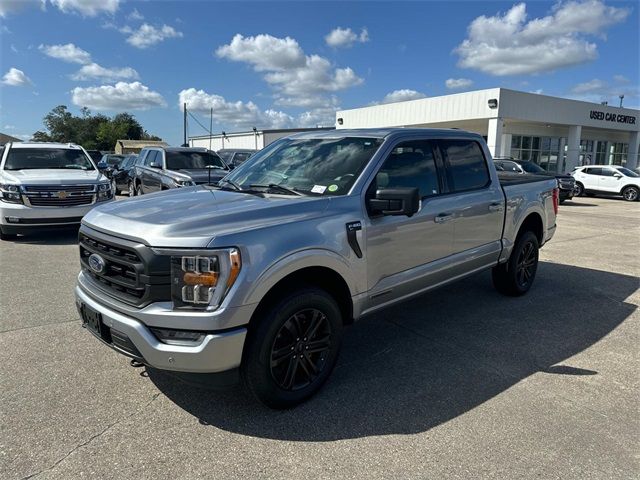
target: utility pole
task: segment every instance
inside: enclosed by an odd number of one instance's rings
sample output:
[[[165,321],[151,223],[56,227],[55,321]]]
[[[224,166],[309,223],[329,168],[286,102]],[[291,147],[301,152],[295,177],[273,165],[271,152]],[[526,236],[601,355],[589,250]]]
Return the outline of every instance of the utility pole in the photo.
[[[209,135],[210,133],[209,142],[209,150],[213,149],[212,148],[212,133],[213,115],[213,108],[211,108],[210,115],[210,124]]]
[[[184,116],[183,121],[183,146],[187,146],[187,106],[186,101],[183,105]]]
[[[623,104],[624,94],[620,95],[619,96],[620,100],[620,104],[619,107],[622,108]]]
[[[254,137],[255,150],[257,150],[257,130],[255,126],[253,127]]]

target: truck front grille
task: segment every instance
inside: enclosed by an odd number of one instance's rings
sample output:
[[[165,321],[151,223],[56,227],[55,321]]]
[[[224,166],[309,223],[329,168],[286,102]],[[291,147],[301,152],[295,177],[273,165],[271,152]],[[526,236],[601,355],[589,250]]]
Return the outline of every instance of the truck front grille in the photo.
[[[80,259],[83,270],[94,282],[96,286],[109,295],[131,305],[141,307],[155,301],[167,301],[171,300],[170,289],[170,258],[157,255],[147,246],[88,230],[86,227],[82,227],[79,236]],[[99,255],[104,261],[104,267],[99,273],[90,267],[89,257],[93,254]]]
[[[23,186],[22,189],[25,204],[31,206],[54,207],[66,207],[88,205],[95,203],[97,188],[96,184],[87,184],[83,185],[31,185]]]

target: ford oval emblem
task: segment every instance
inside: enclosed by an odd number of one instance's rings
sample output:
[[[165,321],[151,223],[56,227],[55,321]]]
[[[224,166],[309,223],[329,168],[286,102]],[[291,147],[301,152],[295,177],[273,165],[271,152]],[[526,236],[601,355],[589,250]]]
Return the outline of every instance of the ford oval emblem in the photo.
[[[96,273],[101,273],[104,271],[106,264],[105,260],[99,255],[94,253],[89,256],[88,262],[90,269]]]

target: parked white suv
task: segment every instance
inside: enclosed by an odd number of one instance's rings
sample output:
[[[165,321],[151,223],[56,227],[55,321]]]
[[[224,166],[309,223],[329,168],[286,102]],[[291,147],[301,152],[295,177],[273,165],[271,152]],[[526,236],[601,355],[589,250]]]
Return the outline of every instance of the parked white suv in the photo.
[[[110,182],[99,170],[82,147],[72,144],[25,142],[6,144],[0,160],[0,238],[4,240],[13,239],[16,235],[43,228],[79,225],[82,218],[94,206],[113,200],[113,194]]]
[[[640,196],[640,175],[625,167],[612,165],[597,165],[595,166],[586,166],[578,167],[572,174],[576,181],[576,187],[575,194],[578,196],[585,194],[589,195],[602,194],[606,194],[621,195],[626,201],[636,201]]]

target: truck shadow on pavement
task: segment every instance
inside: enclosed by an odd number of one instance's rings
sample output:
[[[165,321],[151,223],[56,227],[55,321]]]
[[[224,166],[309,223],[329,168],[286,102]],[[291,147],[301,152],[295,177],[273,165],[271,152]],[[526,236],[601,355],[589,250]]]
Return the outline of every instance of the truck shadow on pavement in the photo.
[[[484,273],[430,293],[367,318],[346,329],[340,360],[333,374],[318,395],[299,407],[286,411],[274,411],[261,406],[240,388],[225,392],[214,392],[186,385],[158,371],[149,369],[149,378],[176,405],[198,418],[201,423],[244,435],[273,439],[300,441],[329,441],[380,435],[424,432],[475,408],[533,374],[574,375],[598,375],[597,371],[572,366],[570,358],[593,345],[620,325],[638,307],[625,301],[638,287],[638,279],[630,276],[554,263],[540,263],[535,287],[526,297],[505,298],[492,289],[490,275]]]
[[[21,244],[46,245],[72,245],[78,243],[78,235],[79,227],[75,227],[71,228],[68,228],[56,230],[44,231],[28,233],[23,236],[18,236],[13,242]]]

